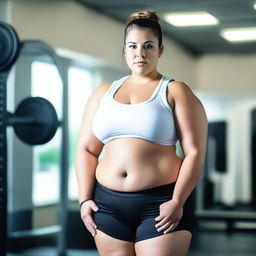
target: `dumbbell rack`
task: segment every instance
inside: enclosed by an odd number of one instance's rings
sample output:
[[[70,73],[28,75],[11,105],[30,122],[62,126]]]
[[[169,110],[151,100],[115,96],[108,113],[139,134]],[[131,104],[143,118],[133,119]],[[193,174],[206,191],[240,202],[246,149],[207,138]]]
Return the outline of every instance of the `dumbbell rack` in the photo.
[[[7,99],[6,94],[6,87],[7,73],[0,73],[0,256],[5,255],[7,247],[7,172],[6,174],[7,166],[7,162],[6,157],[7,153],[6,147],[7,149],[6,132],[7,121],[6,110],[6,104],[7,106],[6,99]]]

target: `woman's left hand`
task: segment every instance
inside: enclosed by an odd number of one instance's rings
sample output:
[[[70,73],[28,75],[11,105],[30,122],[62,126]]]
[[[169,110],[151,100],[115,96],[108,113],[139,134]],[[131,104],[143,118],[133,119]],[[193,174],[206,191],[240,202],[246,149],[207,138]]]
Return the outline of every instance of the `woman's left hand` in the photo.
[[[155,227],[156,227],[158,232],[164,232],[164,234],[166,234],[170,232],[176,228],[179,223],[180,219],[181,220],[183,213],[183,206],[173,199],[172,199],[160,205],[160,215],[154,219],[158,222]]]

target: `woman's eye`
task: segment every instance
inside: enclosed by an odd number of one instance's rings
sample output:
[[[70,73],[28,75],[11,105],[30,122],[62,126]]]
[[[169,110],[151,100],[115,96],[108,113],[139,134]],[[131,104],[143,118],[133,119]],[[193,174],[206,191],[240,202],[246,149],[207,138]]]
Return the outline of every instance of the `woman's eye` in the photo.
[[[153,48],[153,45],[149,44],[148,44],[144,46],[145,49],[149,49]]]
[[[129,48],[134,49],[136,48],[136,45],[129,45]]]

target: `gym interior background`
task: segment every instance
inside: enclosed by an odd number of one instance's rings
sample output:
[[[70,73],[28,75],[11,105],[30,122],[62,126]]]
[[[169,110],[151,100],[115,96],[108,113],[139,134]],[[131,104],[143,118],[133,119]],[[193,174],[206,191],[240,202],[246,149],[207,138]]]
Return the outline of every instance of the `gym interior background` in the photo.
[[[11,25],[15,30],[22,44],[17,60],[9,69],[0,71],[0,78],[5,77],[8,81],[0,88],[6,88],[6,95],[1,91],[1,102],[6,100],[6,109],[1,108],[1,114],[8,114],[9,119],[5,126],[1,122],[1,147],[6,144],[6,155],[2,154],[0,160],[1,236],[1,255],[97,255],[93,241],[85,229],[80,219],[76,185],[74,174],[74,155],[83,108],[92,90],[103,81],[110,81],[128,73],[122,53],[124,21],[127,13],[143,9],[151,9],[158,10],[156,5],[139,1],[138,5],[133,5],[133,1],[115,1],[31,0],[0,0],[0,21]],[[204,171],[196,191],[196,213],[197,219],[190,255],[225,255],[248,256],[256,255],[256,88],[255,80],[256,68],[256,42],[232,44],[219,40],[214,49],[214,31],[208,27],[194,29],[174,28],[164,31],[165,52],[159,64],[160,72],[189,84],[205,106],[209,122],[209,135],[206,161]],[[58,121],[52,138],[47,143],[26,143],[16,134],[14,122],[23,122],[14,115],[20,102],[29,97],[40,97],[50,102],[55,110]],[[177,11],[201,10],[208,7],[213,11],[221,10],[223,22],[228,25],[224,15],[225,11],[239,20],[241,28],[251,21],[251,27],[256,26],[256,2],[249,0],[198,1],[173,1],[158,1],[159,11],[164,10],[162,2]],[[208,48],[195,43],[193,48],[193,37],[212,41]],[[0,37],[0,56],[4,56],[3,50]],[[248,10],[246,14],[238,16],[240,10]],[[189,35],[190,43],[186,42],[184,34]],[[6,159],[6,166],[1,163]],[[5,222],[6,232],[3,226]]]

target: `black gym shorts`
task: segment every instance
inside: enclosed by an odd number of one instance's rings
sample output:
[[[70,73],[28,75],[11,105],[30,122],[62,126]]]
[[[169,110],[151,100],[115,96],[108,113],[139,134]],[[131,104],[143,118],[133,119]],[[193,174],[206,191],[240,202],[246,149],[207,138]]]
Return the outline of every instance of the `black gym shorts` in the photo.
[[[125,241],[136,242],[165,234],[162,232],[158,232],[155,226],[157,223],[155,219],[159,214],[159,206],[172,198],[175,183],[165,185],[137,192],[121,192],[109,189],[97,182],[95,186],[94,195],[94,201],[100,209],[94,213],[94,220],[97,226],[97,229],[112,237]],[[192,232],[194,218],[194,198],[193,192],[184,205],[182,218],[177,227],[172,231],[185,230]]]

